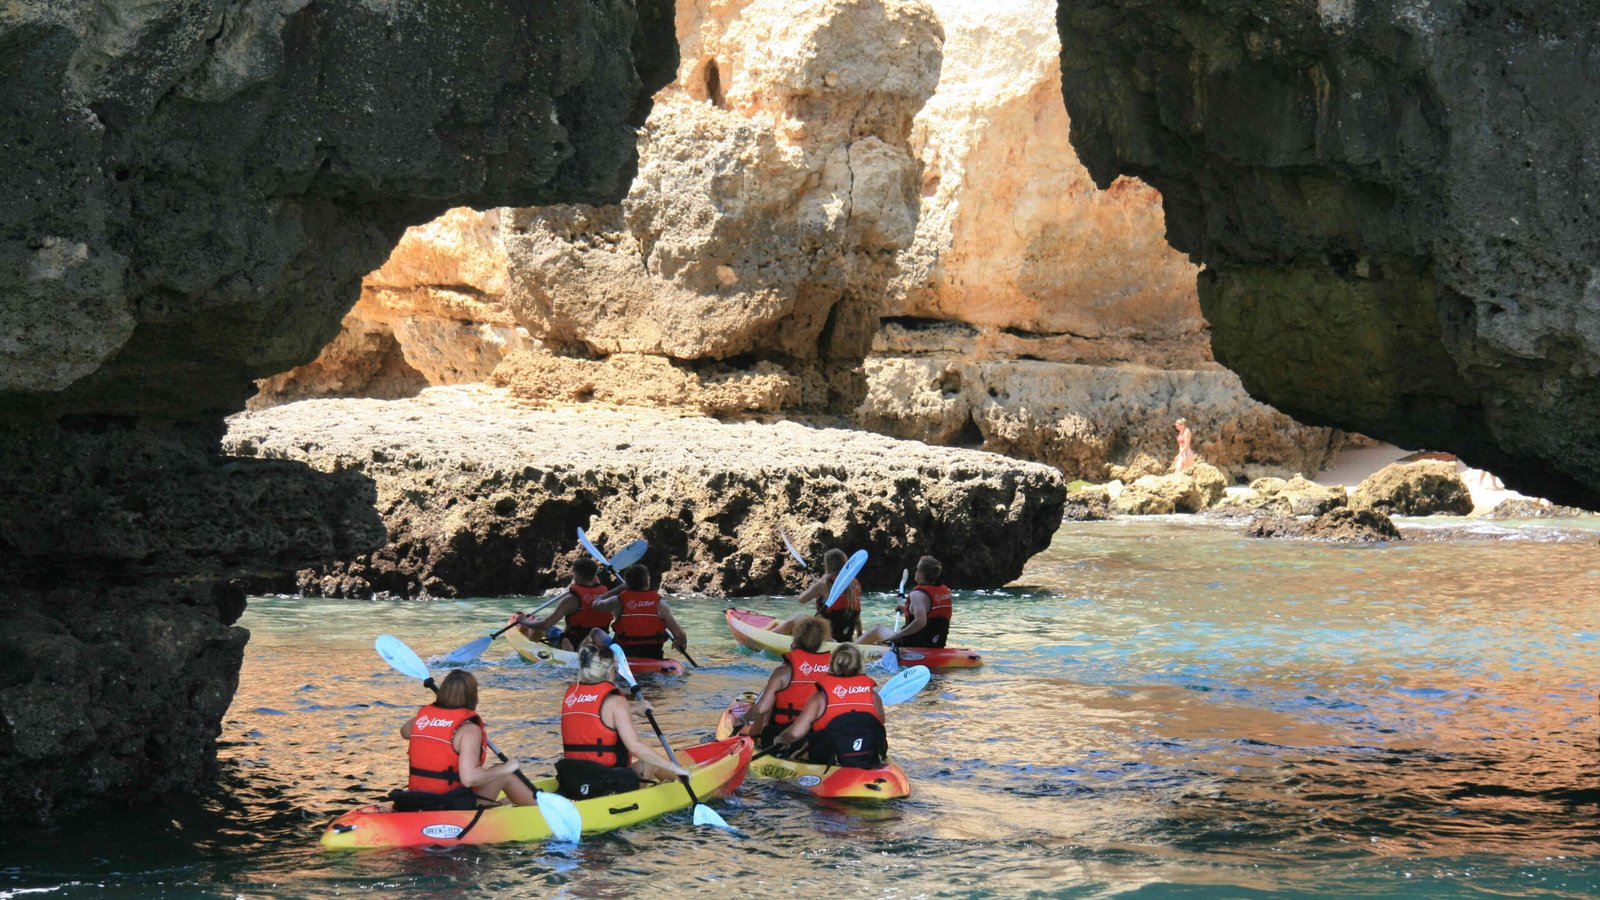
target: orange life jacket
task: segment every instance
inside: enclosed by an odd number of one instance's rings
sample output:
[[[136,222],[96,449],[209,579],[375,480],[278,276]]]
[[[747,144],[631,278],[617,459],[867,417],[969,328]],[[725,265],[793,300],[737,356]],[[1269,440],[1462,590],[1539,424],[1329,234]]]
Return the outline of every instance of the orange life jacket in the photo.
[[[837,602],[830,610],[826,605],[827,593],[819,597],[816,602],[818,615],[829,613],[839,614],[848,611],[860,611],[861,587],[858,580],[852,580],[851,584],[844,589]],[[828,581],[830,594],[833,583],[833,578],[829,576]]]
[[[775,695],[771,723],[776,726],[786,726],[798,717],[806,701],[818,691],[816,675],[827,674],[831,653],[811,652],[800,649],[793,649],[784,654],[784,659],[791,666],[790,684]]]
[[[453,744],[455,734],[463,724],[473,722],[483,727],[482,721],[473,710],[444,708],[429,704],[421,708],[413,722],[408,748],[409,760],[409,773],[408,790],[444,792],[462,785],[459,773],[459,752]],[[480,748],[480,766],[486,758],[487,736],[485,728],[485,743]]]
[[[869,676],[864,674],[854,676],[842,677],[824,673],[816,676],[818,687],[825,696],[826,707],[823,713],[812,726],[813,731],[823,731],[837,718],[850,713],[866,712],[881,723],[884,719],[878,712],[874,697],[877,683]]]
[[[929,619],[943,619],[949,621],[952,617],[952,609],[951,592],[948,587],[941,585],[931,585],[917,584],[912,591],[923,591],[930,599],[930,607],[927,615]],[[898,607],[898,611],[910,618],[911,614],[908,595],[907,600]]]
[[[565,695],[561,720],[561,729],[564,755],[566,759],[590,761],[613,767],[624,767],[630,765],[630,755],[623,745],[616,729],[607,727],[601,717],[601,706],[609,696],[618,690],[612,682],[595,684],[578,683],[571,686]]]
[[[618,642],[623,644],[660,643],[665,639],[667,632],[658,611],[661,598],[659,592],[623,590],[618,594],[621,610],[615,623],[614,634]]]
[[[593,605],[597,599],[607,592],[608,588],[603,585],[582,585],[574,583],[568,587],[579,599],[579,608],[565,618],[564,633],[577,635],[574,640],[581,640],[582,636],[594,628],[609,629],[612,623],[613,617],[612,613],[594,610]]]

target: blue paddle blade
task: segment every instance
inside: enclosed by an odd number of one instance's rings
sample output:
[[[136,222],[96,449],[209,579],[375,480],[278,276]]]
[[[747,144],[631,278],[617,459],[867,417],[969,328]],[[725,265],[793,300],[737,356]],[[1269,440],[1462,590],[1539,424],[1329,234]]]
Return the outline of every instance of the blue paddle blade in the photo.
[[[641,538],[627,545],[612,557],[610,564],[615,571],[620,571],[639,562],[649,549],[648,543]]]
[[[540,791],[536,796],[537,805],[555,840],[575,844],[581,842],[582,822],[580,812],[572,801],[558,794]]]
[[[895,649],[891,648],[879,659],[879,665],[888,673],[892,675],[900,672],[901,669]]]
[[[927,685],[931,676],[930,670],[926,666],[918,665],[905,670],[892,678],[879,689],[880,699],[885,706],[897,705],[913,697]]]
[[[637,683],[622,647],[618,644],[613,643],[610,647],[616,661],[619,672],[631,687],[637,687]]]
[[[590,554],[595,560],[608,567],[611,565],[607,559],[595,546],[588,538],[581,526],[577,530],[577,537],[580,544],[586,552]]]
[[[409,677],[424,680],[429,677],[428,669],[419,656],[403,642],[392,635],[382,634],[375,641],[375,648],[378,653],[392,668]]]
[[[778,533],[782,542],[790,554],[803,569],[809,570],[809,565],[793,544],[783,528],[779,525]]]
[[[485,635],[455,650],[442,659],[447,665],[460,666],[468,664],[479,658],[488,648],[492,642],[492,637]]]
[[[863,549],[855,552],[847,561],[843,568],[834,580],[825,605],[828,609],[832,609],[848,587],[854,580],[867,561],[868,555],[867,551]]]
[[[695,806],[693,812],[693,824],[697,826],[708,825],[730,831],[735,830],[725,820],[722,816],[705,804],[701,803]]]

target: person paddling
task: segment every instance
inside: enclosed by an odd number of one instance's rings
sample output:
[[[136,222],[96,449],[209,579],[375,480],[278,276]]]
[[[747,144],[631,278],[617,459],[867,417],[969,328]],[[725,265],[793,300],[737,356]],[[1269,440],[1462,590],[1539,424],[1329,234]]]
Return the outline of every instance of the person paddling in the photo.
[[[828,634],[829,623],[819,616],[802,617],[794,630],[793,649],[783,655],[784,661],[772,672],[758,700],[748,712],[746,720],[735,723],[737,729],[749,722],[749,733],[756,736],[758,745],[764,747],[770,745],[778,734],[797,719],[806,703],[818,690],[817,676],[828,673],[832,655],[818,650]]]
[[[629,657],[664,659],[664,645],[669,636],[677,649],[687,655],[686,635],[675,619],[668,603],[659,592],[650,589],[651,578],[649,570],[641,563],[623,570],[623,586],[595,603],[592,608],[598,611],[617,614],[613,629],[614,639]]]
[[[952,613],[951,591],[939,581],[942,575],[942,564],[933,556],[923,556],[918,563],[916,571],[917,584],[897,611],[904,614],[908,621],[899,629],[887,624],[876,625],[861,636],[859,643],[866,644],[888,643],[907,647],[940,648],[946,645]]]
[[[888,751],[883,706],[875,680],[862,672],[863,661],[860,649],[853,643],[839,645],[831,654],[828,672],[816,674],[817,689],[806,701],[795,721],[777,735],[775,742],[784,752],[806,738],[806,757],[812,762],[855,768],[876,768],[882,765]]]
[[[517,775],[520,765],[515,759],[493,766],[484,766],[487,756],[485,724],[475,711],[478,699],[478,684],[470,673],[456,668],[447,674],[438,687],[434,702],[424,706],[401,726],[400,734],[408,740],[409,772],[408,791],[439,794],[437,808],[466,808],[495,805],[502,792],[514,805],[534,805],[535,795]]]
[[[636,790],[642,780],[665,781],[689,774],[687,770],[672,763],[644,744],[633,725],[629,700],[616,685],[617,663],[603,632],[593,633],[578,646],[579,680],[569,687],[562,702],[561,729],[564,756],[556,765],[559,792],[574,800]],[[645,701],[641,708],[650,709]]]
[[[592,558],[584,557],[575,561],[572,567],[573,578],[567,590],[556,599],[553,610],[543,619],[534,620],[531,615],[517,614],[513,617],[527,638],[538,640],[547,640],[549,627],[559,619],[565,619],[558,645],[567,650],[573,649],[595,628],[608,633],[614,618],[612,613],[594,609],[594,604],[611,590],[598,579],[598,565]]]
[[[860,629],[860,601],[862,590],[858,580],[852,579],[832,609],[827,609],[824,605],[836,578],[847,562],[847,556],[841,548],[830,548],[823,556],[825,574],[810,585],[797,597],[798,603],[814,602],[817,616],[825,617],[831,629],[831,640],[842,643],[851,641]],[[813,614],[802,613],[769,628],[779,634],[793,634],[800,622]]]

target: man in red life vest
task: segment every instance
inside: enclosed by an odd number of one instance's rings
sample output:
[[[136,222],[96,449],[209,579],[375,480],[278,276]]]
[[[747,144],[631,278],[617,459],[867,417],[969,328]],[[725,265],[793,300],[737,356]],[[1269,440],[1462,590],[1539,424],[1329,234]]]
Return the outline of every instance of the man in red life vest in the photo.
[[[776,736],[798,718],[806,702],[817,692],[818,677],[829,672],[831,654],[822,652],[818,649],[828,635],[829,623],[821,617],[813,616],[801,619],[794,629],[793,649],[784,654],[784,661],[771,674],[758,700],[747,714],[752,734],[756,735],[761,746],[770,745]]]
[[[888,754],[883,707],[874,679],[862,673],[862,656],[858,646],[843,643],[833,651],[828,672],[816,675],[817,689],[805,703],[799,715],[776,739],[778,746],[789,747],[808,737],[807,758],[813,762],[857,768],[878,768]]]
[[[566,592],[557,598],[553,609],[544,619],[535,621],[531,617],[519,613],[515,617],[524,635],[531,639],[543,639],[551,625],[559,619],[565,618],[560,645],[565,649],[574,649],[595,627],[608,633],[613,621],[613,614],[594,609],[594,604],[610,591],[598,579],[598,566],[592,558],[582,557],[572,565],[573,579]]]
[[[918,563],[916,571],[917,584],[897,611],[904,614],[907,620],[906,624],[898,630],[887,624],[878,624],[862,635],[858,643],[867,644],[889,643],[907,647],[941,648],[946,645],[952,613],[951,591],[939,581],[942,574],[942,564],[932,556],[923,556]]]
[[[664,657],[664,643],[670,635],[674,646],[681,652],[686,652],[686,635],[676,621],[667,602],[658,591],[650,589],[651,576],[645,565],[637,564],[626,569],[622,574],[624,584],[594,604],[593,610],[617,615],[613,628],[613,639],[629,657],[660,659]]]

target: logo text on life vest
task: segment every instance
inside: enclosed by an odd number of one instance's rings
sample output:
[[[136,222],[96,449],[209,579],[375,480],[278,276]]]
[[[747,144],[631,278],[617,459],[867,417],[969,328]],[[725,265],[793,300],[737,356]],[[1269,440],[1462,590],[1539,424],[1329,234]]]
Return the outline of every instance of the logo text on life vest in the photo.
[[[446,718],[432,718],[424,714],[420,714],[415,722],[416,729],[425,729],[437,727],[448,727],[454,725],[454,720]]]
[[[580,703],[590,703],[602,696],[598,693],[576,693],[568,696],[565,701],[565,705],[570,708]]]
[[[852,695],[863,694],[870,694],[873,689],[871,686],[860,685],[854,686],[848,686],[840,684],[833,687],[831,693],[837,698],[841,700],[846,699]]]

